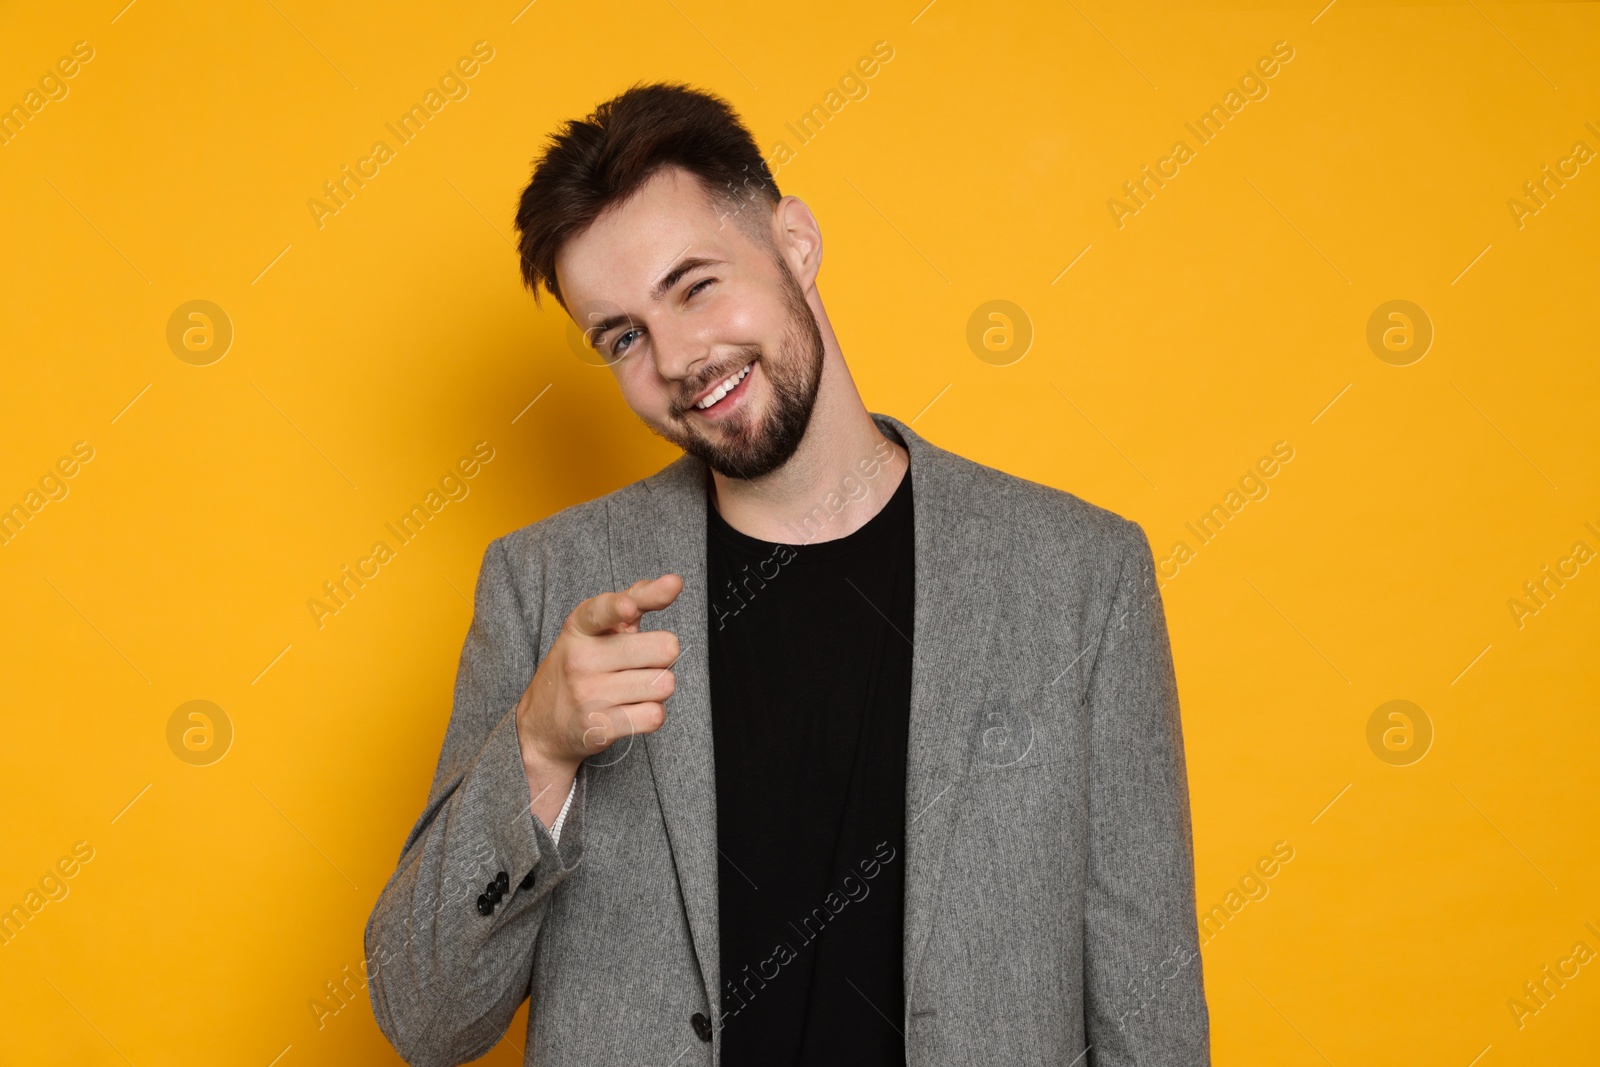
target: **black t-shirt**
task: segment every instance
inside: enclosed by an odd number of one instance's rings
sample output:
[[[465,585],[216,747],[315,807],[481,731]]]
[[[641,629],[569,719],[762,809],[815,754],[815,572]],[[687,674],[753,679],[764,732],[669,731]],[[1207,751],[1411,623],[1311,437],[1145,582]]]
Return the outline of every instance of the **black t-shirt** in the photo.
[[[911,476],[909,470],[888,503],[864,526],[843,538],[796,546],[749,538],[726,524],[708,499],[709,655],[717,798],[723,1062],[727,1066],[904,1064],[902,955],[906,759],[911,687],[914,554]]]

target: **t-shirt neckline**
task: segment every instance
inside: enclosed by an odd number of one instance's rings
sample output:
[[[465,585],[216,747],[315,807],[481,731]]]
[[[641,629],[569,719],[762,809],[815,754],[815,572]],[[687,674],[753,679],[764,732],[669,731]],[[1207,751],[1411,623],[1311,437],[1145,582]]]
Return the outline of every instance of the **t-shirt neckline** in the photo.
[[[912,472],[908,467],[890,498],[878,512],[858,529],[840,538],[811,542],[772,542],[750,536],[732,527],[718,512],[708,492],[706,501],[708,534],[736,552],[757,558],[768,558],[782,549],[793,550],[797,561],[830,559],[875,545],[901,528],[902,523],[910,517],[912,493]],[[832,515],[824,502],[816,510],[832,519]]]

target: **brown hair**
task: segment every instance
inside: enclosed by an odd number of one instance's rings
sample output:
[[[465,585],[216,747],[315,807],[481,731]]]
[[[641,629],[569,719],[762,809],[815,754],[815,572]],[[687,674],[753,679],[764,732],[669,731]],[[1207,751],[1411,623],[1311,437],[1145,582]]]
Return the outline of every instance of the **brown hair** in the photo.
[[[628,199],[661,168],[674,164],[695,175],[713,202],[719,196],[733,206],[736,220],[754,235],[769,241],[763,213],[743,210],[747,202],[775,206],[782,197],[752,137],[725,99],[681,84],[636,85],[597,107],[586,119],[565,121],[552,135],[521,197],[515,220],[523,281],[538,302],[540,284],[565,307],[555,274],[556,254],[563,243],[585,230],[603,211]]]

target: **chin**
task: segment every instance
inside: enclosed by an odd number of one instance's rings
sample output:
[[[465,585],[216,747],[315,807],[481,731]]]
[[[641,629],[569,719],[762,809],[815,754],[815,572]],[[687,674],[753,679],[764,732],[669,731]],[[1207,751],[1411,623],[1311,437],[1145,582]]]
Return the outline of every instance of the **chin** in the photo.
[[[726,477],[753,480],[777,470],[787,463],[797,449],[809,419],[809,408],[801,418],[798,412],[774,412],[769,406],[753,413],[746,411],[704,429],[673,421],[662,424],[647,423],[655,433],[705,462],[711,469]]]

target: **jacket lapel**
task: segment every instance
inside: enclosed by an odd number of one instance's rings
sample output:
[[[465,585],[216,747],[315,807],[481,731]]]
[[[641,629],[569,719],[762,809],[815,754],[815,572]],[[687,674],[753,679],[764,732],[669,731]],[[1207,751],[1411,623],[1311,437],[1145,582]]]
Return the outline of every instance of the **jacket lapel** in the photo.
[[[956,787],[966,772],[972,747],[966,734],[981,695],[987,642],[992,638],[993,590],[1000,587],[995,562],[985,554],[983,521],[969,506],[967,462],[919,437],[900,421],[874,414],[880,426],[897,431],[910,456],[913,491],[915,574],[912,684],[907,763],[904,945],[903,950],[905,1009],[909,1016],[920,960],[935,918],[946,846],[958,829],[962,791]]]
[[[986,641],[994,635],[984,621],[994,615],[991,591],[999,587],[993,562],[984,558],[982,520],[967,507],[965,461],[923,440],[897,419],[874,414],[875,422],[907,447],[913,481],[915,568],[913,658],[906,794],[906,881],[903,964],[908,1012],[918,961],[933,925],[946,843],[957,829],[960,799],[956,785],[966,772],[970,745],[964,734],[981,694]],[[703,462],[687,454],[609,503],[608,523],[613,588],[620,590],[640,579],[672,572],[684,577],[684,590],[671,606],[646,618],[646,628],[672,630],[680,639],[676,689],[662,730],[647,736],[644,746],[664,817],[694,948],[713,1011],[719,1006],[718,876],[713,735],[709,689],[705,510],[707,470]]]
[[[646,737],[644,747],[664,819],[694,949],[713,1011],[720,1005],[715,983],[719,965],[718,890],[714,759],[708,664],[708,620],[705,517],[707,468],[699,459],[686,454],[610,504],[608,518],[613,589],[620,591],[639,580],[674,572],[684,579],[683,591],[667,609],[646,616],[640,628],[672,631],[679,639],[680,653],[673,668],[677,684],[662,728]]]

